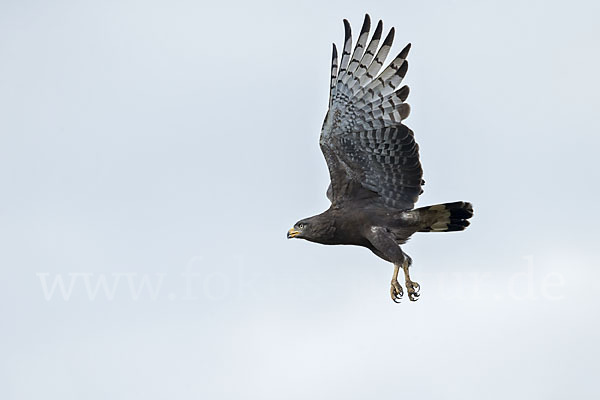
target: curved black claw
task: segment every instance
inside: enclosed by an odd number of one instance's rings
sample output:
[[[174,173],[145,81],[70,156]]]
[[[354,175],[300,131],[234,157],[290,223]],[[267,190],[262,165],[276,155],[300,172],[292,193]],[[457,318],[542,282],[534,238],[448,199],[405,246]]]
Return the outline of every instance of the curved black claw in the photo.
[[[396,303],[399,303],[403,296],[403,290],[401,285],[396,281],[392,281],[390,291],[391,296],[392,300]]]
[[[416,301],[419,299],[420,293],[420,285],[416,282],[410,281],[406,281],[406,285],[409,299],[411,301]]]

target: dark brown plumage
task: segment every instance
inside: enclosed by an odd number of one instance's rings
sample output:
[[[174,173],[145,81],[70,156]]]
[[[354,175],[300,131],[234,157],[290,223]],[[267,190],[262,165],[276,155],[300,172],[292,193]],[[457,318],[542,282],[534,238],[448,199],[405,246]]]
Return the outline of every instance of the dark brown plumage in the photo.
[[[379,73],[392,44],[394,33],[393,27],[379,47],[383,26],[380,20],[368,45],[367,41],[370,29],[370,17],[366,15],[356,46],[351,54],[352,41],[350,25],[345,19],[345,42],[339,66],[337,48],[333,46],[329,108],[321,131],[320,146],[329,168],[331,183],[326,193],[331,202],[330,208],[321,214],[298,221],[288,233],[288,238],[300,238],[314,242],[331,245],[343,244],[367,247],[382,259],[395,264],[390,292],[393,300],[397,301],[403,296],[403,290],[397,279],[399,268],[403,268],[409,300],[418,300],[420,286],[409,278],[411,259],[399,248],[414,232],[441,232],[465,230],[473,213],[471,203],[455,202],[414,209],[414,205],[422,191],[423,173],[419,159],[419,149],[412,131],[400,122],[409,115],[410,107],[404,102],[409,94],[408,86],[399,86],[408,69],[406,58],[410,49],[409,43],[383,71]]]

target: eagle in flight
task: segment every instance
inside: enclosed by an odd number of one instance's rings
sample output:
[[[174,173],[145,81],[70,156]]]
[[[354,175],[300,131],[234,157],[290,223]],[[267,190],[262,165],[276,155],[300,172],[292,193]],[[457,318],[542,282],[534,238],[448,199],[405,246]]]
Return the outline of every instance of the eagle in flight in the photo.
[[[465,230],[474,212],[469,202],[453,202],[414,209],[414,205],[422,191],[423,181],[418,149],[413,132],[401,122],[408,117],[410,108],[406,101],[410,88],[400,85],[408,69],[407,57],[410,47],[409,43],[384,70],[380,72],[395,36],[393,27],[381,43],[383,25],[380,19],[368,44],[370,17],[366,15],[353,52],[350,23],[344,19],[345,37],[341,59],[334,43],[332,57],[329,107],[320,136],[320,146],[328,167],[331,181],[326,194],[331,203],[329,209],[318,215],[300,220],[287,233],[287,238],[297,238],[328,245],[354,245],[366,247],[379,257],[394,264],[390,293],[393,301],[398,302],[403,296],[403,289],[398,280],[399,269],[403,269],[408,297],[412,302],[419,299],[420,284],[411,280],[409,273],[412,260],[400,247],[416,232],[444,232]]]

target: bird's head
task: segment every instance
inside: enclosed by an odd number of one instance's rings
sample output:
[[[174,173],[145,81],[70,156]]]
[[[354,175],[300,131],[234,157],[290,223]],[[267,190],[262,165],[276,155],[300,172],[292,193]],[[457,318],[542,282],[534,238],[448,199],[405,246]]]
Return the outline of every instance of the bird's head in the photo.
[[[288,239],[295,238],[303,238],[307,237],[310,233],[310,226],[309,228],[310,223],[306,220],[302,220],[294,224],[293,228],[289,229],[287,233],[287,237]]]
[[[334,220],[323,214],[300,220],[287,232],[287,239],[298,238],[316,242],[323,242],[333,237],[334,231]]]

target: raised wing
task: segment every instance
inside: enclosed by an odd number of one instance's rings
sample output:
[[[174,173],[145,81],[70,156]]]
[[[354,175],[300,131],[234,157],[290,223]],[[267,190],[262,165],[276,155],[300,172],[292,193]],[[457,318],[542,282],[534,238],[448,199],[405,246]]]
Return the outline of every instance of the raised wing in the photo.
[[[352,53],[352,37],[349,22],[344,19],[345,33],[344,48],[338,65],[338,54],[334,43],[333,48],[329,108],[320,137],[320,144],[330,172],[331,182],[327,195],[334,205],[353,199],[371,197],[378,199],[388,206],[401,209],[411,209],[422,192],[422,170],[419,159],[418,147],[411,130],[400,122],[409,115],[410,107],[404,102],[409,94],[408,86],[399,86],[408,69],[406,58],[411,44],[406,46],[390,64],[379,74],[393,42],[394,32],[393,27],[380,45],[383,21],[379,21],[370,41],[367,45],[370,28],[370,17],[366,15],[359,37]]]

